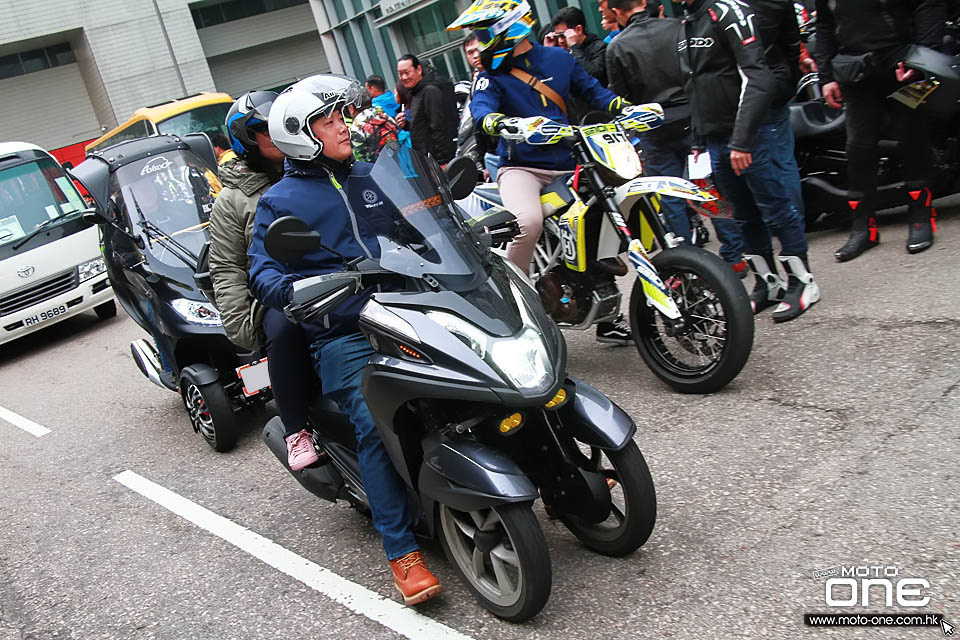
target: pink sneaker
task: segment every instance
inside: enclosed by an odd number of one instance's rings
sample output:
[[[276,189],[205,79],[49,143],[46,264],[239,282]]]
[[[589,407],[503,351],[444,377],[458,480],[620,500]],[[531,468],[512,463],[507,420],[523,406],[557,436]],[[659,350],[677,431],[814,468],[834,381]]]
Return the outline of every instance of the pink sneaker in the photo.
[[[288,463],[292,471],[298,471],[317,462],[319,458],[313,445],[311,436],[306,430],[302,430],[285,438],[287,444],[288,458]]]

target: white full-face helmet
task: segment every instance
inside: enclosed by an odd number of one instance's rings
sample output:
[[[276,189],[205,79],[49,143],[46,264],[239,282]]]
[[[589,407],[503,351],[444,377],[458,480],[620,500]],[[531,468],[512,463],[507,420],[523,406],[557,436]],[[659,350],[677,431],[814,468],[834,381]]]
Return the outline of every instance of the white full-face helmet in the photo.
[[[341,110],[349,104],[361,105],[364,89],[358,81],[347,76],[322,74],[306,78],[290,86],[277,97],[270,110],[268,122],[269,134],[276,147],[289,158],[308,161],[313,160],[321,154],[324,145],[313,133],[310,124],[316,117],[328,117],[336,110]]]

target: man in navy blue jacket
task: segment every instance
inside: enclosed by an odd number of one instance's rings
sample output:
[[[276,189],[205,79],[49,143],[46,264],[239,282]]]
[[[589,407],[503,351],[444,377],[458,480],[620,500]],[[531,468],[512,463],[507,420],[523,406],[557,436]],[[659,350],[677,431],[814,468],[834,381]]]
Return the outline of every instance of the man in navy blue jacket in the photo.
[[[629,104],[604,87],[579,64],[574,57],[560,47],[545,47],[528,39],[534,21],[529,11],[524,13],[520,2],[507,2],[500,9],[500,15],[491,20],[489,10],[475,3],[447,28],[474,28],[481,45],[481,61],[485,70],[478,76],[470,106],[477,127],[483,134],[498,135],[507,118],[542,116],[561,123],[569,123],[564,108],[523,80],[511,74],[510,69],[519,69],[532,76],[551,89],[566,103],[572,94],[583,100],[595,109],[618,113]],[[563,143],[537,147],[524,143],[501,139],[497,148],[503,164],[496,174],[503,206],[516,216],[521,232],[507,247],[507,257],[524,272],[528,271],[543,225],[540,190],[560,176],[573,171],[576,164],[570,147]],[[629,327],[622,322],[598,324],[598,339],[602,341],[630,343],[632,338]]]
[[[287,157],[284,177],[263,195],[258,203],[249,253],[251,258],[250,287],[256,297],[270,308],[281,309],[288,304],[295,280],[343,270],[341,257],[326,249],[317,249],[293,263],[280,263],[265,253],[264,238],[267,228],[278,218],[290,215],[299,217],[320,234],[325,245],[346,257],[379,258],[378,236],[388,232],[382,226],[392,219],[391,205],[370,176],[373,164],[354,162],[350,139],[341,111],[348,104],[359,104],[362,90],[358,82],[339,76],[322,75],[304,79],[280,95],[271,108],[268,125],[273,142]],[[367,290],[346,301],[316,324],[305,324],[315,368],[323,381],[323,393],[335,401],[355,426],[360,467],[375,527],[381,535],[396,585],[408,605],[420,603],[440,592],[439,582],[425,566],[412,530],[412,519],[405,484],[392,464],[361,392],[362,372],[373,351],[358,328],[358,314],[372,292]],[[295,446],[312,446],[308,437],[304,443]]]

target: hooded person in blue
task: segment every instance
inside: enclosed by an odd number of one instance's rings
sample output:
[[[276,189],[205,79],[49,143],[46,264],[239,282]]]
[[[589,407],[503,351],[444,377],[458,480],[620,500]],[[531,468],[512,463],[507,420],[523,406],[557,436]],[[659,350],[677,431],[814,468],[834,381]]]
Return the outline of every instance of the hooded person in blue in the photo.
[[[320,75],[301,80],[281,94],[270,109],[268,127],[275,146],[287,156],[284,177],[261,197],[257,207],[249,253],[251,258],[250,287],[256,297],[267,306],[280,310],[288,304],[295,280],[343,270],[342,258],[328,249],[318,249],[291,263],[280,263],[267,255],[263,239],[270,224],[282,216],[297,216],[319,233],[325,245],[348,259],[359,257],[379,258],[378,235],[384,235],[396,212],[370,176],[373,164],[354,162],[348,129],[341,111],[348,104],[359,104],[363,89],[357,81],[342,76]],[[424,563],[412,530],[412,511],[407,502],[406,486],[390,460],[361,391],[362,372],[373,351],[358,328],[358,313],[372,292],[368,290],[356,294],[316,324],[305,324],[314,366],[322,381],[324,395],[334,400],[355,426],[359,462],[375,528],[380,532],[396,585],[408,606],[428,599],[440,592],[440,584]],[[313,446],[308,433],[301,441],[288,446]]]
[[[483,71],[475,83],[470,108],[479,132],[496,136],[510,123],[508,119],[541,116],[557,122],[568,123],[565,105],[572,94],[595,109],[618,113],[630,104],[604,87],[580,65],[572,55],[559,47],[545,47],[528,39],[534,23],[529,2],[512,0],[476,0],[447,30],[471,28],[478,38]],[[570,147],[564,143],[546,146],[535,146],[519,141],[501,139],[497,149],[503,163],[496,176],[503,205],[517,218],[521,232],[507,247],[507,257],[520,269],[527,273],[543,226],[540,190],[559,177],[574,170],[576,163]],[[597,340],[608,342],[633,343],[630,328],[622,320],[612,323],[598,323]],[[564,106],[514,74],[516,69],[528,74],[557,94]]]

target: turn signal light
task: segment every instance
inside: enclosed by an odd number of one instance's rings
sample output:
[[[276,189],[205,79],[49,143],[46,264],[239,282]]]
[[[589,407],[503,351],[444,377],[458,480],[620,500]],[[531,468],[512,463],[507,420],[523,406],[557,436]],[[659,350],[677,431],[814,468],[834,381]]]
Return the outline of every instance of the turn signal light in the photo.
[[[520,413],[516,413],[509,416],[501,421],[499,429],[502,434],[506,434],[523,424],[523,415]]]
[[[544,406],[549,409],[557,407],[561,405],[566,401],[567,397],[567,392],[562,387],[553,398],[547,403]]]
[[[402,344],[397,344],[401,352],[416,359],[422,359],[422,356],[417,352]]]

